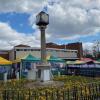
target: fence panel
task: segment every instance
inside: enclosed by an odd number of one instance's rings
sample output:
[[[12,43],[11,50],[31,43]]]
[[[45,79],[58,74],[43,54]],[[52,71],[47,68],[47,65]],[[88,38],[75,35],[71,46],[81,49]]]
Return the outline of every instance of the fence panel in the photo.
[[[0,90],[0,100],[100,100],[100,83],[93,83],[83,86],[78,87],[74,86],[73,85],[72,89],[58,89],[54,91],[55,90],[48,90],[50,89],[38,91],[31,89],[26,89],[20,90],[22,89],[17,90],[19,89],[14,90],[12,89],[8,89]]]

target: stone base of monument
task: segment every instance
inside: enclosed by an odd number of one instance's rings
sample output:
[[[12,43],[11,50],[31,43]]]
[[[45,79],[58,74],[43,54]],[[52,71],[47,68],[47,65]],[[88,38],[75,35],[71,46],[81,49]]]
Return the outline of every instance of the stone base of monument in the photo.
[[[28,71],[27,79],[30,80],[36,80],[36,70],[33,69]]]
[[[42,65],[37,65],[37,71],[38,69],[37,76],[37,81],[46,82],[46,81],[50,81],[51,79],[50,66],[51,65],[45,64],[40,64]]]
[[[50,66],[51,65],[48,65],[44,64],[46,65],[41,64],[43,65],[38,65],[37,68],[38,72],[37,70],[37,77],[35,82],[30,82],[24,85],[24,87],[28,88],[32,88],[45,87],[60,87],[64,86],[64,83],[59,81],[53,81],[51,77]]]
[[[30,82],[24,85],[25,88],[31,88],[32,89],[42,87],[42,88],[45,87],[57,87],[55,88],[59,87],[57,88],[62,87],[64,86],[64,82],[56,81],[47,81],[43,82],[37,81],[35,82]]]

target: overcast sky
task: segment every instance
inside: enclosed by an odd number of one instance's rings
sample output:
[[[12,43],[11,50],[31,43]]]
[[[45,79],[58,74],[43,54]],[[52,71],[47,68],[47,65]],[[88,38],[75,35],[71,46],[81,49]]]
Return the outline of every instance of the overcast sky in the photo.
[[[46,31],[46,41],[48,42],[52,42],[60,44],[65,44],[79,41],[83,43],[84,48],[89,48],[89,50],[92,46],[94,41],[96,40],[100,41],[100,0],[0,0],[0,49],[10,49],[14,46],[20,44],[27,44],[33,47],[40,46],[40,33],[38,28],[35,24],[36,17],[37,13],[38,13],[42,10],[46,11],[49,14],[50,18],[50,23],[47,28]]]

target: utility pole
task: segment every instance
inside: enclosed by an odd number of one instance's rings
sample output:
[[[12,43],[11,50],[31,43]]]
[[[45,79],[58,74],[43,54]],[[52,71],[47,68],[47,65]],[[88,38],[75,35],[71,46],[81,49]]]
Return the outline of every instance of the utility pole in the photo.
[[[99,50],[100,46],[100,41],[96,40],[94,43],[93,50],[95,53],[95,57],[97,58],[100,52],[100,48]]]

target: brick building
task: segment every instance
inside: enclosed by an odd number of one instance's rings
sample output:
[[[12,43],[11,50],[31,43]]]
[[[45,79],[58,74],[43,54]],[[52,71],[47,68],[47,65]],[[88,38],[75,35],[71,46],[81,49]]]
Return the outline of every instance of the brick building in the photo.
[[[14,47],[14,48],[9,51],[9,60],[13,61],[14,60],[22,58],[30,54],[38,58],[41,58],[41,48],[37,47],[32,47],[24,45],[18,45]],[[46,48],[46,53],[47,57],[51,55],[56,56],[59,58],[60,58],[68,60],[75,60],[79,59],[77,56],[77,52],[78,54],[77,50],[71,50],[65,49],[67,50],[63,49],[51,48]]]
[[[83,56],[83,50],[82,43],[81,42],[77,42],[75,43],[71,43],[63,45],[59,45],[54,43],[47,43],[46,46],[48,48],[52,48],[63,49],[76,50],[78,51],[78,58],[82,58]]]
[[[65,45],[60,45],[53,43],[47,43],[46,45],[47,55],[53,55],[63,59],[70,60],[76,60],[84,56],[83,55],[82,43],[76,42],[78,43],[72,43]],[[4,58],[9,60],[13,60],[17,59],[22,58],[26,55],[31,54],[34,56],[35,56],[39,58],[41,57],[41,52],[40,54],[41,49],[36,47],[31,47],[26,45],[20,44],[22,45],[18,45],[13,48],[14,49],[8,50],[0,50],[0,56]]]
[[[9,60],[9,50],[0,50],[0,57],[2,57],[8,60]]]

